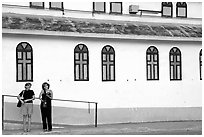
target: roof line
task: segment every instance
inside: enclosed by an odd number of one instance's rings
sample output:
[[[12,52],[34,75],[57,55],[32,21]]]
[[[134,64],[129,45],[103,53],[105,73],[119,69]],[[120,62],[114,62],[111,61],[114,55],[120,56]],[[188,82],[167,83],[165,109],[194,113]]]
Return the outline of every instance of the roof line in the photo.
[[[119,39],[136,40],[147,40],[172,41],[179,41],[198,42],[202,42],[202,38],[195,37],[174,37],[160,36],[138,35],[132,35],[108,34],[103,34],[89,33],[85,33],[67,32],[48,31],[34,30],[26,30],[12,29],[8,29],[2,28],[2,34],[6,34],[21,35],[30,35],[47,36],[52,36],[69,37],[77,37],[92,38],[96,38]]]

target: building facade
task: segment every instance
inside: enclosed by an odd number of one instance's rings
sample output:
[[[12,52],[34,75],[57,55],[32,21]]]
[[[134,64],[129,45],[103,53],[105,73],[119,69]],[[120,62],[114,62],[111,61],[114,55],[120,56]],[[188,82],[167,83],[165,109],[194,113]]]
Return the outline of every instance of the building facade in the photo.
[[[22,5],[7,3],[2,4],[2,83],[2,94],[7,95],[18,95],[24,86],[25,82],[31,82],[37,98],[41,90],[41,84],[46,81],[50,83],[56,99],[85,100],[98,102],[98,124],[117,123],[161,121],[190,120],[202,120],[202,21],[199,15],[201,8],[201,3],[185,3],[180,2],[174,3],[154,3],[158,6],[158,10],[151,10],[148,6],[141,9],[140,3],[129,3],[115,2],[109,3],[105,2],[95,2],[87,4],[92,7],[90,11],[66,9],[66,3],[49,3],[33,2]],[[53,122],[57,124],[94,124],[94,106],[90,106],[92,111],[87,112],[87,105],[82,105],[74,103],[64,103],[57,101],[53,101]],[[18,110],[15,106],[16,99],[12,98],[7,98],[5,106],[5,120],[21,120]],[[35,100],[34,122],[40,122],[39,101]],[[195,17],[191,12],[191,8],[197,11]]]

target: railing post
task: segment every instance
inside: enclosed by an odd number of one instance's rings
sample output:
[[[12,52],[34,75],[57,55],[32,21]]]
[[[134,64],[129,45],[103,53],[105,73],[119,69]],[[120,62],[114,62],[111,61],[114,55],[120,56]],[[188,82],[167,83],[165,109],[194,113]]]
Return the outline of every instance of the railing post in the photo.
[[[97,103],[95,103],[96,107],[95,105],[95,127],[97,127]]]
[[[2,95],[2,130],[4,130],[4,95]]]
[[[90,115],[90,102],[88,102],[88,112]]]

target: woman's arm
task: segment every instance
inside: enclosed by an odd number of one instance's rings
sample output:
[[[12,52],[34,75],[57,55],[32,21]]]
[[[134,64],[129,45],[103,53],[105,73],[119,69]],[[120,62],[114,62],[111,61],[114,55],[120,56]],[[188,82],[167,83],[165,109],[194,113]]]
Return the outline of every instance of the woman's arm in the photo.
[[[42,89],[39,95],[39,99],[43,102],[42,97],[43,91]]]
[[[53,93],[51,89],[51,99],[53,99]]]
[[[21,100],[21,96],[19,94],[17,97],[18,100]]]
[[[48,94],[45,95],[51,99],[53,99],[53,94],[52,90],[49,90],[49,94],[50,92],[49,96]]]
[[[33,95],[31,99],[24,100],[24,102],[26,102],[31,101],[35,99],[35,95]]]

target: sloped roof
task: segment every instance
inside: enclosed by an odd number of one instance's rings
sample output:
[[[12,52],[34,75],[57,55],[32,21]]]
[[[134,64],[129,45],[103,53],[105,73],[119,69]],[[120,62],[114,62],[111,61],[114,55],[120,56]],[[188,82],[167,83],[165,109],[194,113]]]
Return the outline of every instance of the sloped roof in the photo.
[[[43,16],[19,14],[9,13],[3,13],[2,16],[2,28],[11,29],[34,30],[52,31],[67,32],[85,33],[102,34],[114,34],[125,35],[150,36],[183,37],[187,37],[202,38],[202,26],[200,25],[176,24],[158,24],[137,22],[113,21],[109,21],[103,20],[105,21],[90,19],[81,19],[65,17]]]

